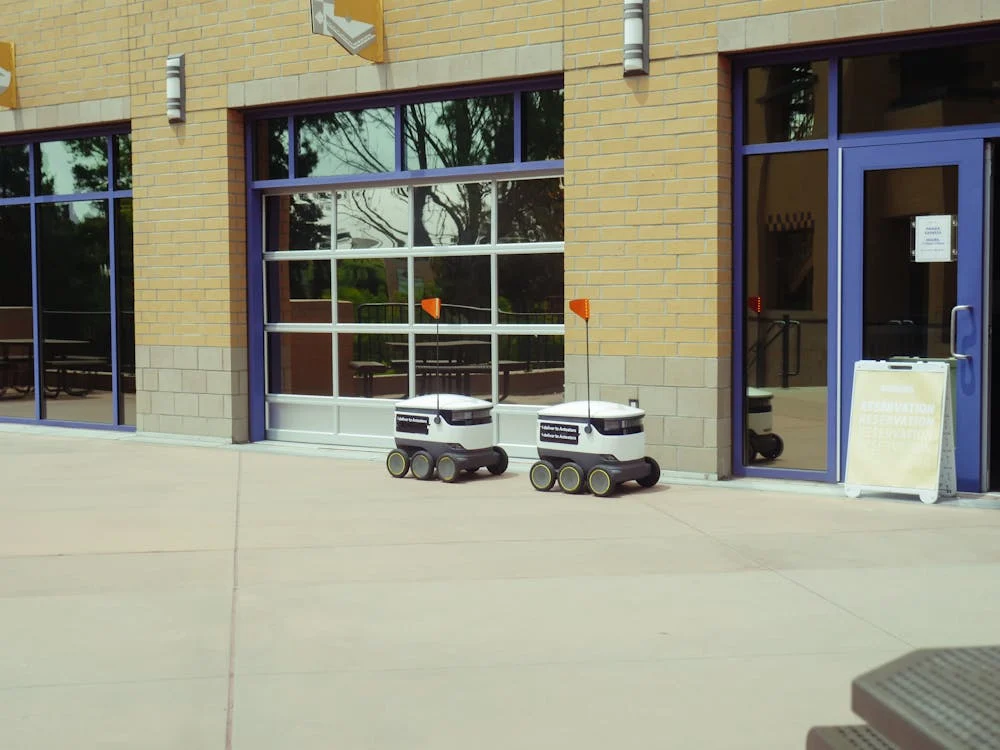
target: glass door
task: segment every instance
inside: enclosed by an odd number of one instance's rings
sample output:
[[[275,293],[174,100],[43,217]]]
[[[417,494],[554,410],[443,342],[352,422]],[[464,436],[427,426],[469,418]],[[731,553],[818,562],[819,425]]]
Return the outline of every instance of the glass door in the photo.
[[[969,140],[843,149],[843,302],[841,450],[841,473],[846,452],[854,363],[859,360],[939,360],[951,362],[956,419],[956,459],[959,490],[980,492],[982,483],[983,264],[984,142]]]

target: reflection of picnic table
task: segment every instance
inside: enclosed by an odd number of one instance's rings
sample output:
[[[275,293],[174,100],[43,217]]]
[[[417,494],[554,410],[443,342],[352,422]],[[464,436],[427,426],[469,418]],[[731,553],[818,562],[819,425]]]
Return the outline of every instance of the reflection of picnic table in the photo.
[[[987,647],[930,649],[915,651],[855,679],[852,686],[852,708],[868,725],[840,727],[816,727],[809,732],[806,745],[808,750],[855,748],[926,750],[998,750],[1000,744],[1000,646]]]
[[[0,340],[0,396],[10,388],[22,396],[33,390],[34,374],[34,338],[9,338]],[[70,373],[92,374],[108,366],[106,359],[84,355],[71,355],[62,350],[58,353],[45,351],[44,370],[55,372],[55,385],[45,384],[45,394],[55,399],[62,392],[77,396],[86,395],[90,389],[85,387],[75,387],[70,384]],[[47,338],[42,341],[45,349],[59,349],[90,344],[88,340]],[[11,350],[20,350],[15,355]]]
[[[445,341],[423,341],[415,343],[417,358],[415,369],[418,380],[417,393],[426,393],[437,384],[443,390],[471,396],[473,375],[492,375],[492,364],[489,351],[491,344],[489,340],[460,339]],[[498,368],[501,377],[498,401],[504,401],[510,393],[510,373],[527,368],[526,362],[513,360],[499,360]],[[394,368],[405,372],[409,364],[408,359],[393,359],[392,364]],[[408,342],[387,342],[387,346],[399,350],[408,348]]]

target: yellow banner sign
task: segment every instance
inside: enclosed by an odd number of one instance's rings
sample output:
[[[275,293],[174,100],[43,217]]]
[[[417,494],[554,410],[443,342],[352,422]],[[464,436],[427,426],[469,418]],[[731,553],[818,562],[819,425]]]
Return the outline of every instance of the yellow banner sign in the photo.
[[[947,363],[923,363],[907,365],[860,362],[855,367],[845,485],[849,488],[862,487],[933,492],[936,497],[941,482],[943,453],[952,446],[945,444],[945,438],[951,438]]]
[[[15,56],[13,43],[5,42],[0,42],[0,106],[13,109],[17,107],[17,90],[15,72]]]
[[[334,38],[346,51],[375,63],[385,62],[385,52],[383,0],[309,0],[312,14],[312,32]]]

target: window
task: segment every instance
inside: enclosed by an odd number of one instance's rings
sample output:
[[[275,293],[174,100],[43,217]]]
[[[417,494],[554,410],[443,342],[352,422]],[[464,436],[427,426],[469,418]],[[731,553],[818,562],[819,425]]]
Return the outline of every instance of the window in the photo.
[[[0,381],[0,418],[59,420],[63,422],[135,426],[134,300],[132,258],[131,146],[129,134],[117,133],[0,147],[0,195],[8,200],[0,208]],[[35,173],[29,173],[33,148]],[[32,289],[38,288],[37,305]]]
[[[563,191],[561,180],[563,96],[561,87],[446,99],[295,116],[294,176],[311,179],[309,187],[290,193],[263,195],[266,370],[264,387],[270,430],[332,432],[335,418],[301,410],[301,399],[333,396],[364,399],[397,399],[439,388],[512,404],[558,403],[563,393]],[[257,120],[253,128],[258,163],[282,162],[287,117]],[[420,307],[420,299],[433,296],[442,298],[441,321],[431,320]],[[352,409],[346,401],[340,408],[340,431],[350,431]],[[277,178],[258,167],[258,179]],[[330,178],[317,188],[315,178]]]
[[[745,143],[754,144],[818,139],[827,137],[828,101],[828,62],[818,61],[751,68],[746,71],[745,126]]]

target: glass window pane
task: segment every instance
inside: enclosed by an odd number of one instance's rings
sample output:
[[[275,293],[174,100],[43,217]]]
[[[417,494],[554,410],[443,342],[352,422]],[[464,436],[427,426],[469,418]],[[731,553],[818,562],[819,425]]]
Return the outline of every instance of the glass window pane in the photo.
[[[932,215],[957,217],[959,209],[959,171],[957,165],[887,170],[870,170],[865,173],[863,359],[887,360],[898,357],[945,359],[950,357],[950,312],[957,303],[957,264],[950,262],[914,263],[910,255],[912,223],[917,216]]]
[[[285,179],[289,177],[289,163],[288,118],[273,118],[259,121],[254,125],[254,158],[253,162],[254,170],[253,177],[258,180],[277,179]]]
[[[419,307],[419,300],[426,297],[439,297],[442,301],[440,324],[489,324],[491,320],[491,293],[490,289],[491,265],[489,256],[460,256],[456,255],[430,258],[418,258],[414,260],[415,285],[417,292],[416,305],[416,323],[435,323],[433,319]]]
[[[387,107],[300,117],[296,119],[297,140],[296,161],[296,173],[297,177],[358,175],[393,171],[395,166],[395,110]]]
[[[828,84],[829,66],[827,61],[812,61],[747,69],[746,77],[745,122],[746,143],[753,144],[805,140],[823,138],[828,136]]]
[[[28,206],[0,206],[0,308],[0,417],[35,418],[34,400],[30,396],[34,381],[33,368],[33,343],[32,282],[30,228],[30,210]]]
[[[136,391],[135,358],[134,266],[133,259],[133,199],[115,200],[117,295],[118,355],[121,424],[136,426],[135,395]]]
[[[842,132],[852,133],[992,123],[1000,121],[1000,98],[996,83],[1000,78],[1000,42],[985,43],[932,49],[921,49],[878,55],[842,59],[840,67],[840,122]]]
[[[527,161],[562,160],[564,156],[563,142],[564,124],[564,90],[525,92],[522,96],[522,160]]]
[[[337,192],[337,249],[349,249],[388,248],[405,246],[408,242],[409,200],[409,190],[405,187],[388,188],[366,188]]]
[[[265,212],[267,227],[265,251],[281,251],[332,250],[332,245],[333,226],[332,194],[318,192],[288,195],[270,196],[265,198]]]
[[[488,244],[492,242],[492,183],[472,183],[417,186],[413,187],[414,219],[413,243],[415,247]]]
[[[560,335],[524,335],[520,336],[500,336],[498,369],[499,389],[498,397],[501,402],[512,404],[544,405],[561,403],[564,399],[564,337]]]
[[[530,255],[499,255],[498,262],[499,324],[548,325],[560,325],[564,323],[564,256],[560,253]]]
[[[407,260],[403,258],[356,258],[337,261],[338,323],[393,324],[408,324],[407,297],[408,283]]]
[[[525,180],[497,183],[498,199],[498,242],[507,243],[564,242],[564,190],[558,178],[548,179]]]
[[[110,260],[107,201],[85,201],[37,205],[38,242],[41,265],[41,291],[45,416],[51,420],[111,423],[113,418],[111,360]]]
[[[0,198],[22,197],[28,196],[30,191],[29,172],[29,153],[27,145],[12,145],[10,146],[0,146]]]
[[[329,260],[303,261],[267,261],[266,266],[267,308],[267,322],[272,323],[332,323],[332,306],[331,265]]]
[[[822,151],[753,156],[746,158],[745,292],[745,358],[747,391],[744,416],[747,450],[746,461],[782,468],[825,470],[827,453],[827,380],[828,326],[827,314],[828,226],[827,203],[827,152]],[[784,442],[784,452],[774,460],[775,434]]]
[[[332,364],[332,333],[267,333],[267,394],[289,394],[333,396]]]
[[[104,136],[71,140],[46,142],[39,144],[38,150],[40,167],[38,184],[36,188],[39,195],[65,195],[79,193],[101,192],[108,190],[108,143]]]
[[[339,344],[340,396],[352,397],[401,399],[409,393],[406,340],[406,334],[366,334],[338,334]]]
[[[131,138],[129,134],[118,134],[113,137],[115,162],[115,189],[120,190],[128,190],[132,188],[132,165]]]
[[[438,392],[451,393],[477,397],[486,400],[492,400],[491,371],[491,345],[489,336],[443,335],[439,337],[432,335],[417,335],[415,339],[416,365],[416,395]]]
[[[404,108],[405,164],[409,171],[513,162],[513,95],[502,95],[409,105]]]

